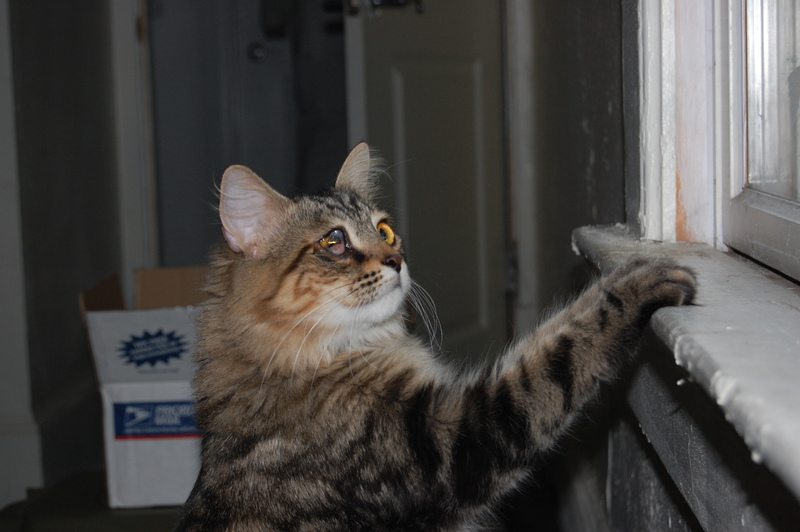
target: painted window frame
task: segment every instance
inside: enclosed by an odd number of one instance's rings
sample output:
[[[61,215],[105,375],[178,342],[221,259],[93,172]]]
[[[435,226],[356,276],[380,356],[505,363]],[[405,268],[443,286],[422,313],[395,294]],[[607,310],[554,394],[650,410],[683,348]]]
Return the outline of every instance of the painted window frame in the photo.
[[[800,279],[800,204],[747,187],[746,134],[744,126],[736,128],[729,127],[728,144],[741,150],[742,157],[729,157],[730,170],[723,198],[723,239],[725,244],[795,279]],[[746,108],[745,47],[745,9],[742,2],[730,2],[727,10],[719,9],[721,22],[727,22],[728,35],[721,35],[720,54],[728,50],[727,60],[728,66],[727,83],[731,88],[728,109],[742,109]],[[746,116],[732,110],[728,119],[731,124],[745,123]]]
[[[800,205],[747,187],[745,52],[745,0],[640,0],[639,20],[640,58],[640,188],[638,224],[643,238],[666,241],[689,241],[705,243],[722,250],[734,249],[795,279],[800,279]]]

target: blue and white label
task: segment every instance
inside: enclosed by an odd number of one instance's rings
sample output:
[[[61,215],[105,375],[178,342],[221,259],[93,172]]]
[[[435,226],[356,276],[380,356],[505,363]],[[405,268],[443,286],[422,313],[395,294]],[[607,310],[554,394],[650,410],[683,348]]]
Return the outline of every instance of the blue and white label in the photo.
[[[193,401],[178,401],[180,402],[136,403],[114,403],[115,439],[189,437],[200,436],[194,419],[195,405]]]
[[[174,331],[165,334],[160,328],[155,334],[145,330],[141,336],[131,334],[129,340],[122,341],[119,351],[127,364],[133,364],[139,367],[148,364],[152,367],[161,362],[168,365],[171,359],[180,359],[181,355],[188,352],[185,338]]]

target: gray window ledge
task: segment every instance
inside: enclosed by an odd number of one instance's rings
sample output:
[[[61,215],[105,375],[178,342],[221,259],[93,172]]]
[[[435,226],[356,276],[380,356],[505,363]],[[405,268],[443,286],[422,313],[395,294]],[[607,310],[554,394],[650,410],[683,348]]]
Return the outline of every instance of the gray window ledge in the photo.
[[[700,278],[697,306],[660,309],[650,322],[654,332],[672,352],[677,363],[687,370],[692,380],[705,390],[719,406],[750,449],[753,460],[766,465],[800,500],[800,288],[779,276],[737,256],[717,251],[706,245],[644,241],[630,235],[624,226],[582,227],[573,232],[574,249],[606,273],[635,254],[667,255],[694,269]]]

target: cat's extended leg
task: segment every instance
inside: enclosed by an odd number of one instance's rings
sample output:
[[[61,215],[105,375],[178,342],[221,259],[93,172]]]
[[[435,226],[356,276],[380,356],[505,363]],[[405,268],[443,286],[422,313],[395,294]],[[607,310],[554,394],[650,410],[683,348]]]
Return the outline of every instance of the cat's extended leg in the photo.
[[[518,474],[539,452],[549,450],[567,429],[571,420],[596,393],[601,383],[613,379],[638,348],[644,329],[653,313],[661,307],[690,304],[694,299],[696,282],[693,272],[668,259],[636,258],[596,282],[575,301],[539,327],[535,332],[520,340],[494,368],[472,381],[465,390],[455,419],[450,459],[450,477],[456,498],[464,505],[479,505],[509,486],[508,480]]]
[[[615,378],[625,362],[629,361],[638,348],[645,328],[655,311],[662,307],[692,304],[695,296],[696,279],[693,272],[669,259],[638,258],[631,260],[594,284],[573,303],[542,325],[531,335],[521,340],[499,367],[498,386],[508,386],[513,400],[528,409],[531,434],[538,447],[547,448],[563,431],[562,425],[594,395],[600,383]]]

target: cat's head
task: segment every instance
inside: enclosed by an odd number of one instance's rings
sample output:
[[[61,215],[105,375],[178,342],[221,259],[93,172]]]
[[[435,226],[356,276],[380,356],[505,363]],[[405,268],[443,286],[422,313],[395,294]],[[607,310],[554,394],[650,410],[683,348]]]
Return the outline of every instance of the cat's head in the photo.
[[[233,289],[258,321],[283,324],[288,330],[329,337],[352,335],[354,330],[382,324],[398,317],[411,284],[400,236],[394,232],[389,215],[374,206],[376,173],[375,162],[367,145],[363,143],[355,147],[345,161],[333,187],[321,194],[290,199],[277,192],[250,170],[242,166],[233,166],[227,169],[221,182],[219,211],[225,238],[233,258]]]

